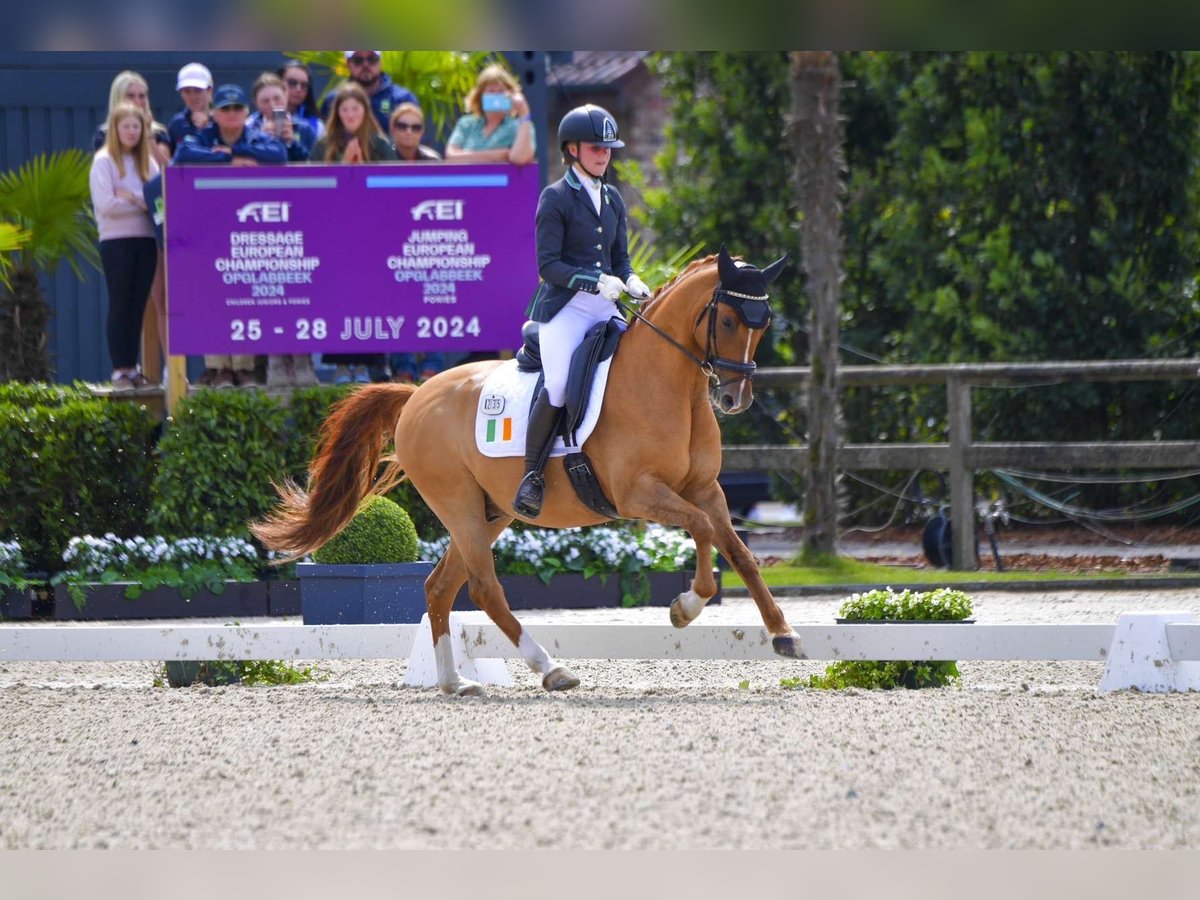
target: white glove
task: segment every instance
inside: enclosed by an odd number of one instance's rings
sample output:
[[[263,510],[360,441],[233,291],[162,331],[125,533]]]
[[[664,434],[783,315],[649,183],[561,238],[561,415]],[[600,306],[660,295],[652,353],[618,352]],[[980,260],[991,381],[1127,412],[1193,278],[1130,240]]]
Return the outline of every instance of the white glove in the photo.
[[[650,297],[650,290],[640,278],[635,274],[631,274],[626,283],[628,294],[634,299],[640,301]]]
[[[626,285],[618,278],[614,276],[605,274],[600,274],[598,282],[598,287],[600,295],[609,300],[614,301],[618,300],[622,293],[626,292]]]

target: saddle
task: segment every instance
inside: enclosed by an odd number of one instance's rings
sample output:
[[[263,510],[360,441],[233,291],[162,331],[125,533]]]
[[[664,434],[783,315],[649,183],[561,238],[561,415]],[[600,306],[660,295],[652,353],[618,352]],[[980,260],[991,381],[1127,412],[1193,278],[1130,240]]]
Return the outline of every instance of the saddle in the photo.
[[[594,511],[609,518],[620,518],[614,505],[605,495],[596,478],[589,459],[578,447],[577,432],[587,411],[592,385],[598,365],[613,355],[624,328],[620,319],[613,318],[591,327],[572,355],[567,382],[564,413],[560,420],[559,433],[567,446],[575,448],[564,457],[564,465],[573,487],[582,502]],[[541,373],[539,322],[527,321],[522,328],[523,346],[515,355],[519,371]],[[532,395],[535,400],[542,388],[543,377],[539,378]]]

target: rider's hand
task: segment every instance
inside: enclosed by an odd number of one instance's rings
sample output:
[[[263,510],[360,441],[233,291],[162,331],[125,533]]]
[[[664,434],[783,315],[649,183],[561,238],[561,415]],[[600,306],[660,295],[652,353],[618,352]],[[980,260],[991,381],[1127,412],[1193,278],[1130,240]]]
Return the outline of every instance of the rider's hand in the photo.
[[[600,295],[611,301],[615,301],[619,299],[620,295],[626,291],[626,285],[618,278],[614,276],[605,274],[599,276],[598,286]]]
[[[640,301],[650,297],[650,290],[640,278],[635,274],[631,274],[626,283],[628,294],[634,299]]]

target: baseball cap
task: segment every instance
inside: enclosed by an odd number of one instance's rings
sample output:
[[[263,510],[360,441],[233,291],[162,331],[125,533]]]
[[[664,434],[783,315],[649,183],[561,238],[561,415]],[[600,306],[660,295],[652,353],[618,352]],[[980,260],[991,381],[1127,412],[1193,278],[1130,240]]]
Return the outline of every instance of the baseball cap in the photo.
[[[185,87],[204,88],[211,88],[213,84],[213,78],[208,68],[199,63],[188,63],[180,69],[177,78],[176,91],[180,90]]]
[[[346,59],[348,60],[358,51],[354,50],[345,50],[344,53]],[[371,52],[373,52],[381,56],[382,56],[383,50],[375,50]]]
[[[218,109],[234,105],[249,106],[247,96],[243,89],[237,84],[223,84],[215,90],[213,100],[213,106]]]

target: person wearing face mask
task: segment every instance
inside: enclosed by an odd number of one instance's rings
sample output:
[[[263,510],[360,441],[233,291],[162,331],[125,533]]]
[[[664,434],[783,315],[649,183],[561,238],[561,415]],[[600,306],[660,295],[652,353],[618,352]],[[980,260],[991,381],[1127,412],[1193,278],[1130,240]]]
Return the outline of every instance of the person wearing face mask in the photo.
[[[523,517],[536,518],[541,512],[545,485],[543,473],[561,416],[571,356],[590,328],[619,314],[614,304],[624,292],[637,301],[649,297],[649,289],[633,271],[628,251],[626,209],[620,194],[604,181],[613,150],[623,146],[615,119],[602,107],[589,104],[570,110],[559,123],[558,140],[567,170],[564,177],[542,190],[536,213],[536,244],[540,283],[526,314],[539,324],[539,338],[544,384],[530,412],[526,441],[525,474],[512,504]]]
[[[529,106],[515,77],[502,66],[496,64],[484,68],[478,76],[476,85],[467,95],[464,104],[469,113],[458,120],[446,146],[446,161],[484,163],[508,162],[517,165],[525,165],[535,160],[536,146]]]

